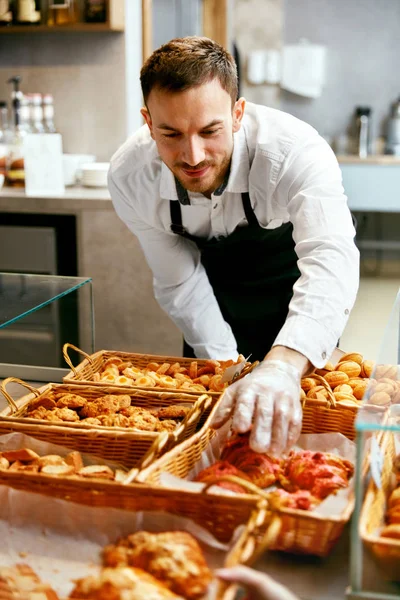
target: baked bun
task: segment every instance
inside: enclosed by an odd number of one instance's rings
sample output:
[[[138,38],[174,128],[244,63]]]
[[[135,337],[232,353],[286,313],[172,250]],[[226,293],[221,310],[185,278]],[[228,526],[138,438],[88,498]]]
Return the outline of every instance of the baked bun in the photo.
[[[42,582],[35,572],[26,564],[22,563],[9,567],[0,566],[0,596],[1,600],[59,600],[56,592],[47,584]]]

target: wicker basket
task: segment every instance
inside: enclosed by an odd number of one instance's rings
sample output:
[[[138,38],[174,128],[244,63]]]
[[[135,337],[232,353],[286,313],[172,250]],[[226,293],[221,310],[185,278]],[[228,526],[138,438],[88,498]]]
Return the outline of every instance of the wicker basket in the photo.
[[[144,368],[151,362],[165,363],[167,362],[172,364],[178,362],[184,367],[188,367],[193,360],[192,358],[166,356],[102,350],[90,355],[69,343],[65,343],[63,349],[63,354],[65,360],[71,369],[71,372],[63,378],[64,383],[71,384],[89,384],[93,386],[99,386],[104,385],[104,382],[97,382],[93,381],[95,373],[99,373],[103,368],[104,363],[111,358],[120,358],[124,361],[130,361],[135,367]],[[83,361],[75,367],[72,363],[68,353],[68,349],[72,349],[81,354],[85,357]],[[258,363],[257,361],[244,368],[238,379],[249,373]],[[220,398],[221,392],[207,390],[205,393],[214,398]],[[108,386],[113,388],[127,391],[128,387],[115,384],[109,384]],[[201,359],[195,359],[199,367],[205,366],[207,360]],[[189,393],[195,396],[199,396],[204,392],[185,390],[185,393]],[[147,387],[146,390],[155,391],[159,392],[163,388],[157,387]],[[128,389],[144,389],[137,386],[133,386]]]
[[[322,386],[326,389],[328,396],[325,400],[306,398],[302,403],[303,410],[302,433],[312,434],[313,433],[320,433],[337,432],[341,433],[351,440],[355,439],[356,434],[354,425],[359,408],[357,407],[344,406],[337,403],[331,388],[324,378],[314,373],[311,378],[318,380]]]
[[[360,536],[364,543],[372,553],[383,570],[391,580],[400,581],[400,539],[380,537],[378,532],[386,525],[385,520],[385,515],[387,507],[387,500],[394,486],[394,478],[392,470],[394,459],[396,455],[394,434],[391,432],[387,432],[382,436],[381,447],[384,458],[381,479],[381,487],[379,490],[374,481],[371,479],[368,486],[361,512],[359,528]]]
[[[340,516],[333,516],[329,518],[307,511],[285,508],[278,511],[281,523],[280,533],[270,545],[270,549],[288,552],[324,556],[328,554],[338,540],[353,511],[354,505],[354,498],[352,494],[346,508]],[[131,470],[130,479],[156,486],[160,484],[160,477],[162,473],[167,472],[184,480],[200,458],[203,452],[207,449],[217,432],[209,426],[213,419],[214,409],[202,430],[184,442],[177,448],[173,449],[157,460],[149,460],[150,466],[139,471]],[[302,433],[323,433],[335,431],[351,438],[354,413],[342,407],[320,407],[321,401],[312,401],[308,407],[308,399],[303,410],[307,417],[303,423]],[[318,419],[318,425],[313,423],[313,414],[320,416],[320,411],[345,412],[345,417],[337,418],[336,422],[345,426],[334,430],[331,424],[336,420]],[[267,499],[268,494],[253,486],[250,493],[258,494]],[[240,480],[240,485],[244,486],[245,482]],[[235,497],[240,498],[241,494],[235,494]]]
[[[122,392],[105,386],[82,386],[51,383],[37,389],[20,380],[11,377],[4,380],[1,385],[1,390],[10,406],[0,413],[0,433],[21,432],[36,438],[100,457],[129,468],[141,466],[143,460],[148,465],[147,454],[153,459],[194,434],[200,419],[204,413],[208,414],[213,400],[206,394],[194,399],[193,395],[179,394],[164,392],[129,390],[135,405],[147,408],[162,407],[178,403],[187,402],[192,406],[182,422],[173,432],[156,432],[140,431],[126,428],[94,426],[74,422],[52,423],[48,421],[28,418],[25,415],[30,401],[44,396],[50,392],[63,393],[76,393],[91,401],[103,394],[122,394]],[[15,381],[32,392],[15,402],[6,390],[7,384]],[[125,394],[129,391],[125,389]]]

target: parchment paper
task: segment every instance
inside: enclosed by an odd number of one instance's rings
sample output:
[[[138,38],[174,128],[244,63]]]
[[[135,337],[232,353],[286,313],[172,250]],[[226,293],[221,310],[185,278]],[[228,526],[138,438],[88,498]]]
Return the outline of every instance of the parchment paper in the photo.
[[[0,565],[4,566],[23,562],[28,564],[36,571],[43,581],[49,582],[61,597],[67,597],[73,588],[73,580],[98,572],[101,562],[100,553],[105,544],[113,543],[121,536],[143,529],[154,531],[177,530],[185,530],[193,534],[201,544],[208,564],[213,569],[222,566],[227,552],[231,549],[242,528],[238,528],[229,544],[221,544],[207,531],[188,519],[162,512],[147,512],[135,513],[118,509],[82,506],[59,499],[49,498],[29,492],[23,492],[0,485]],[[212,600],[215,595],[215,581],[210,587],[206,600]]]
[[[198,473],[220,459],[221,453],[230,432],[230,423],[228,422],[216,432],[216,434],[193,468],[188,474],[187,479],[182,479],[166,472],[160,475],[160,485],[187,490],[202,490],[205,484],[192,481]],[[330,452],[355,463],[355,444],[343,435],[339,433],[324,433],[322,434],[304,434],[300,436],[297,444],[293,449],[297,450],[304,449],[318,451]],[[348,488],[339,490],[335,495],[329,496],[311,511],[324,516],[340,516],[347,506],[353,493],[353,482],[351,478]],[[208,490],[212,493],[226,495],[236,494],[219,486],[213,486]],[[269,486],[265,491],[270,491],[277,486]]]

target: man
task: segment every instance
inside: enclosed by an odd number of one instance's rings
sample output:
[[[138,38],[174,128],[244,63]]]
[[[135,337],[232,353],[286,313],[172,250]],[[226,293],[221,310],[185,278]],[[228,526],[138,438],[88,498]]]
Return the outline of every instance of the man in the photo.
[[[285,113],[237,99],[237,74],[233,58],[220,46],[208,38],[192,37],[173,40],[155,51],[142,68],[141,82],[145,105],[141,112],[146,122],[113,156],[109,177],[109,186],[116,212],[138,238],[154,276],[154,296],[184,334],[187,356],[192,348],[196,357],[235,358],[239,352],[263,361],[251,374],[229,387],[214,422],[219,425],[232,416],[234,429],[242,433],[251,430],[250,444],[255,451],[278,453],[295,442],[301,430],[300,378],[314,367],[325,366],[344,328],[358,289],[358,252],[354,243],[354,230],[342,186],[340,169],[330,148],[311,126]]]

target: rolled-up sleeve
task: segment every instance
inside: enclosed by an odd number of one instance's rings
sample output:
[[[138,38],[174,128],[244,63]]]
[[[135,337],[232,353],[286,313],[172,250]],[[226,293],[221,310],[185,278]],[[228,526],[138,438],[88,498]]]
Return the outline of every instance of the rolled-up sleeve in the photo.
[[[148,264],[153,274],[153,283],[155,296],[162,309],[166,312],[182,332],[186,341],[193,349],[197,357],[225,359],[236,358],[238,355],[236,342],[230,326],[225,322],[204,268],[200,259],[200,252],[194,243],[179,236],[171,234],[146,223],[137,213],[134,207],[109,174],[108,183],[114,207],[118,215],[138,238]]]
[[[340,168],[330,147],[320,136],[315,135],[293,149],[285,161],[276,186],[276,197],[279,204],[287,207],[293,227],[293,236],[301,275],[295,284],[293,297],[290,303],[288,316],[274,343],[292,348],[302,353],[318,368],[322,368],[333,351],[343,331],[356,298],[359,282],[359,253],[354,241],[355,232],[343,188]]]

